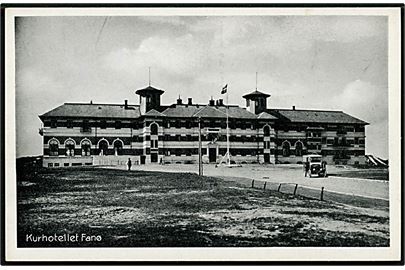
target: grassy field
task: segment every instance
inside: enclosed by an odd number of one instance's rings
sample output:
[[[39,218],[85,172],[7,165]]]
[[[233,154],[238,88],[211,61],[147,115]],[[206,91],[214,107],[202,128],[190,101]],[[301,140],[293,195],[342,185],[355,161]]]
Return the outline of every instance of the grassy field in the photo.
[[[233,182],[187,173],[169,173],[128,171],[94,168],[62,168],[58,169],[42,169],[38,173],[18,174],[18,247],[43,246],[65,246],[146,247],[160,247],[283,246],[389,246],[389,230],[388,209],[384,207],[357,207],[296,197],[269,190],[252,189]],[[27,241],[27,235],[77,234],[101,235],[102,241],[54,242],[37,242]]]

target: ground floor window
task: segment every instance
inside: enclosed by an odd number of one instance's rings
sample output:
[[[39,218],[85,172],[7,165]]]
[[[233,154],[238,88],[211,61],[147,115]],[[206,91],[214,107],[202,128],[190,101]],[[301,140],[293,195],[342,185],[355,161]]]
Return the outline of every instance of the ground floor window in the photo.
[[[74,156],[75,142],[72,140],[70,139],[66,141],[65,144],[66,156]]]
[[[114,143],[114,151],[115,155],[122,155],[122,153],[123,145],[121,141],[117,140]]]
[[[108,142],[104,140],[101,140],[99,143],[99,155],[107,155],[108,146]]]
[[[82,156],[90,156],[90,152],[91,146],[90,141],[86,140],[82,141],[81,147],[82,151]]]
[[[59,154],[59,145],[58,141],[55,140],[55,139],[51,139],[53,140],[50,140],[48,144],[49,144],[49,155],[52,156],[58,156]]]
[[[303,146],[302,142],[298,141],[295,145],[295,155],[298,156],[302,156],[303,148]]]
[[[285,141],[284,143],[283,141],[282,148],[282,153],[284,157],[286,157],[290,156],[290,146],[289,142]]]

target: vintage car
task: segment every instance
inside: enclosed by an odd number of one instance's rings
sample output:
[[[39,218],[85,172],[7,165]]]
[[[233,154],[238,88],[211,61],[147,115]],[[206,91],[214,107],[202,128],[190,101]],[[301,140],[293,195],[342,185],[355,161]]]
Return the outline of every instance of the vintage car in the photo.
[[[322,156],[320,155],[310,154],[312,155],[307,155],[303,156],[303,160],[304,170],[308,167],[308,173],[310,177],[316,176],[323,177],[327,177],[326,164],[326,162],[322,160]]]

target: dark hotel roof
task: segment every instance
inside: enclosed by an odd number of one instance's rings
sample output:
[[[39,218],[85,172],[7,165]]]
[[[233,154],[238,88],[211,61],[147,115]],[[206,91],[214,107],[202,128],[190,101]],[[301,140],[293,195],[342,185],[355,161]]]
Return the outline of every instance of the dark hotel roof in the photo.
[[[341,111],[333,111],[311,110],[284,109],[269,109],[268,112],[275,116],[279,118],[283,118],[289,121],[297,123],[302,122],[326,123],[347,124],[368,124],[368,123],[359,119],[349,115]]]
[[[174,105],[161,112],[165,115],[169,117],[192,117],[215,118],[226,118],[226,106],[219,106],[199,105],[193,104],[195,105]],[[230,105],[228,113],[229,118],[253,119],[257,119],[256,115],[238,106]]]
[[[356,124],[367,125],[368,123],[340,111],[305,110],[299,109],[269,109],[265,112],[256,115],[243,108],[230,104],[228,113],[229,118],[240,119],[258,119],[277,120],[295,123],[319,123],[342,124]],[[126,109],[124,104],[103,104],[81,103],[66,103],[40,116],[41,119],[49,117],[73,117],[106,118],[131,119],[138,118],[142,116],[138,105],[129,105]],[[211,106],[204,104],[180,105],[174,104],[170,106],[161,106],[160,112],[154,109],[147,112],[144,116],[165,117],[172,117],[187,118],[191,117],[214,118],[226,119],[226,106]]]
[[[40,117],[80,117],[103,118],[136,118],[140,117],[140,110],[138,105],[129,105],[129,109],[125,109],[124,104],[107,104],[73,103],[64,103],[64,104],[40,116]]]

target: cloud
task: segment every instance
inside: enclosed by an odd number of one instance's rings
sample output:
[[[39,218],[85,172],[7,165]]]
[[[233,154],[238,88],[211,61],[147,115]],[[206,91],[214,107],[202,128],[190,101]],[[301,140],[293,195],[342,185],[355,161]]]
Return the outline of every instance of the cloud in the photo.
[[[375,85],[369,82],[360,80],[355,80],[355,81],[348,83],[345,87],[342,92],[337,98],[336,103],[344,109],[360,117],[361,117],[367,121],[376,123],[377,122],[386,121],[388,113],[388,104],[387,93],[388,93],[386,88],[381,89]]]
[[[152,67],[152,85],[166,90],[162,102],[168,104],[174,102],[178,94],[192,98],[196,102],[205,103],[211,95],[219,99],[219,91],[223,83],[229,83],[229,102],[244,105],[243,94],[255,90],[255,71],[259,72],[258,90],[271,94],[269,106],[275,108],[289,108],[295,104],[297,108],[341,110],[372,123],[367,129],[368,141],[387,140],[383,133],[387,124],[387,21],[385,17],[356,16],[190,16],[133,16],[124,17],[114,16],[107,22],[96,45],[97,36],[103,23],[104,17],[52,17],[20,18],[17,42],[17,107],[24,132],[20,137],[25,139],[20,149],[29,149],[32,137],[38,126],[37,115],[51,109],[64,102],[87,102],[91,100],[99,102],[121,102],[125,99],[135,103],[138,99],[133,90],[143,87],[148,83],[148,66]],[[384,151],[382,144],[374,143],[370,151]]]
[[[202,46],[191,34],[189,34],[172,39],[156,36],[150,37],[142,41],[138,48],[134,49],[127,48],[123,48],[112,51],[108,55],[104,57],[104,66],[119,71],[135,73],[140,69],[144,69],[149,66],[154,67],[158,67],[168,73],[186,74],[192,71],[198,71],[203,65],[205,58]]]
[[[365,38],[379,36],[386,31],[387,19],[383,17],[370,17],[348,16],[342,19],[342,16],[274,16],[270,17],[260,16],[252,16],[247,18],[243,16],[232,16],[228,17],[209,17],[203,18],[192,24],[189,27],[192,32],[209,34],[214,32],[216,47],[224,46],[229,49],[237,44],[244,44],[254,47],[266,48],[267,53],[272,53],[279,56],[294,51],[303,51],[309,49],[316,41],[347,43],[355,42]]]

